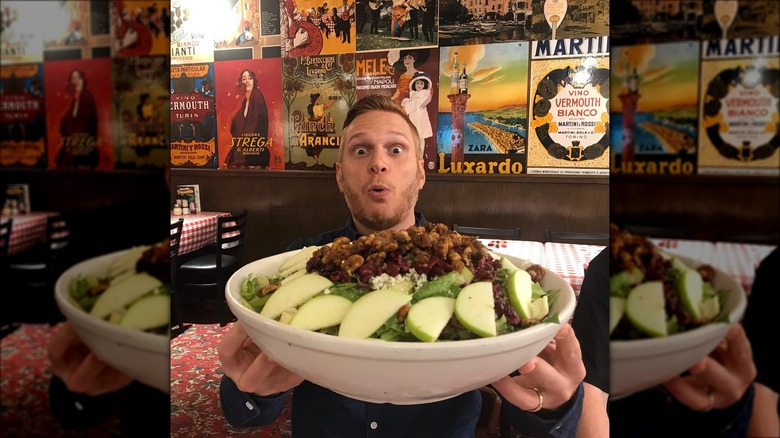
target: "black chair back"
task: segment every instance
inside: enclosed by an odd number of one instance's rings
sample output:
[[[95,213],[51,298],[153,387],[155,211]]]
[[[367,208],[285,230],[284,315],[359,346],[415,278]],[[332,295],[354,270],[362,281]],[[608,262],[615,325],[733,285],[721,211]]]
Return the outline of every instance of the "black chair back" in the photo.
[[[518,228],[502,228],[480,227],[465,226],[457,224],[453,224],[453,231],[457,232],[464,235],[475,236],[485,239],[498,239],[519,240],[522,231]]]
[[[181,236],[182,231],[183,227],[183,218],[179,218],[176,222],[172,223],[170,229],[170,253],[172,267],[176,265],[173,262],[178,255]]]
[[[221,255],[228,255],[236,258],[235,262],[230,264],[236,266],[236,271],[243,263],[244,246],[245,236],[245,228],[247,221],[247,217],[248,211],[245,209],[239,213],[228,216],[222,216],[218,217],[218,221],[216,247],[217,255],[216,261],[217,265],[217,270],[222,270],[225,259]]]
[[[545,232],[545,242],[564,243],[598,245],[606,246],[609,245],[609,233],[607,232],[600,233],[596,232],[579,232],[555,231],[547,229]]]
[[[7,257],[8,253],[10,242],[11,231],[13,220],[12,218],[7,218],[4,222],[0,223],[0,257]]]

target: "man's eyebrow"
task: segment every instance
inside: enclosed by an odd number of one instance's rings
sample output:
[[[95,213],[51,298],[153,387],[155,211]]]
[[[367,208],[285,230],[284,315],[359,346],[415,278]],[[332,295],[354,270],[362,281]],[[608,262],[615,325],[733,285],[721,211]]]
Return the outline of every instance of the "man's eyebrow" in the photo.
[[[362,138],[370,135],[368,131],[362,131],[354,134],[349,137],[349,141],[353,140],[354,139],[362,139]],[[399,131],[394,130],[387,132],[388,136],[400,136],[406,139],[406,133]]]

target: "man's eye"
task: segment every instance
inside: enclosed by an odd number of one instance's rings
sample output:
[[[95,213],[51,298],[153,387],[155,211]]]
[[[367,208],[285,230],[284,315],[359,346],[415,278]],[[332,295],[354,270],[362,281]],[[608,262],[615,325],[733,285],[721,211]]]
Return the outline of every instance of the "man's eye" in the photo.
[[[400,146],[393,146],[391,149],[391,153],[396,155],[401,153],[403,152],[403,148]]]
[[[364,155],[368,153],[368,152],[367,148],[363,147],[358,147],[354,149],[354,153],[357,155]]]

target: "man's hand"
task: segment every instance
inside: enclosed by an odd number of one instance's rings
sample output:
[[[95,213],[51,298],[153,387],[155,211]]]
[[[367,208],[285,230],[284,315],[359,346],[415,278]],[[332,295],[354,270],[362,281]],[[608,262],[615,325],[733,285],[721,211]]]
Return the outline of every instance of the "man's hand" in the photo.
[[[665,388],[681,403],[694,410],[705,412],[711,409],[725,409],[740,400],[757,374],[756,368],[752,358],[752,352],[750,343],[742,326],[738,323],[731,328],[725,338],[709,355],[692,366],[689,370],[690,374],[685,377],[676,377],[663,384]]]
[[[537,388],[543,398],[543,409],[555,409],[571,399],[585,376],[586,371],[582,361],[580,345],[569,323],[563,325],[554,338],[537,357],[526,363],[518,370],[521,375],[514,377],[506,377],[492,384],[506,399],[519,408],[525,410],[533,410],[539,406],[540,397],[535,390],[529,388]]]
[[[67,322],[61,325],[51,338],[47,347],[47,351],[51,364],[53,374],[60,378],[71,392],[81,393],[91,396],[96,396],[116,391],[125,387],[132,382],[133,379],[99,359],[82,341]]]
[[[279,365],[264,353],[260,349],[249,337],[241,325],[237,321],[223,336],[218,347],[218,352],[224,373],[232,380],[241,391],[255,394],[261,396],[266,396],[286,391],[300,384],[304,379]]]

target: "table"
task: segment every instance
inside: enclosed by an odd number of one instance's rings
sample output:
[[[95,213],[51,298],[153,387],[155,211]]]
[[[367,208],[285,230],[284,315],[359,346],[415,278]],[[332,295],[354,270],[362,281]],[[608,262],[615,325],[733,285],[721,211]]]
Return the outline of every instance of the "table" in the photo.
[[[171,215],[171,225],[183,217],[184,220],[180,242],[179,251],[180,255],[194,251],[216,242],[217,228],[217,218],[223,216],[230,216],[229,212],[212,212],[204,211],[195,214],[185,215]]]
[[[507,240],[483,239],[478,239],[492,251],[499,254],[507,254],[521,258],[546,267],[545,247],[541,242],[531,241]]]
[[[37,244],[46,242],[47,221],[47,217],[59,215],[59,213],[53,212],[31,212],[29,213],[12,216],[4,216],[0,218],[0,222],[5,223],[9,218],[13,220],[9,244],[8,254],[9,256],[24,252]]]
[[[590,261],[606,247],[601,245],[572,244],[568,243],[544,242],[546,264],[544,266],[569,281],[576,295],[578,295],[584,279],[585,271]]]
[[[709,241],[705,241],[682,239],[668,239],[650,238],[649,240],[659,248],[663,252],[673,255],[688,257],[706,264],[713,264],[715,249],[715,244]]]
[[[715,267],[723,271],[738,281],[742,286],[748,295],[751,291],[756,269],[761,261],[776,247],[772,245],[756,244],[725,242],[716,242],[714,245],[714,252],[713,263]]]

